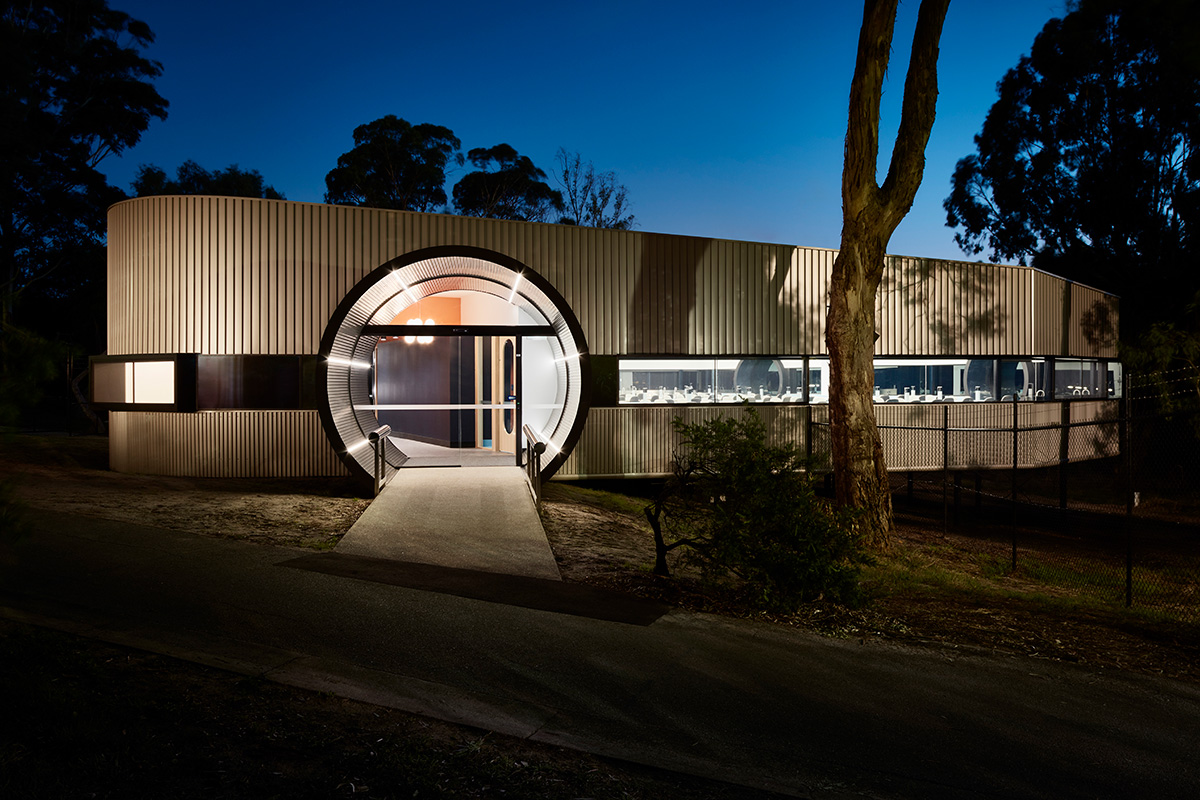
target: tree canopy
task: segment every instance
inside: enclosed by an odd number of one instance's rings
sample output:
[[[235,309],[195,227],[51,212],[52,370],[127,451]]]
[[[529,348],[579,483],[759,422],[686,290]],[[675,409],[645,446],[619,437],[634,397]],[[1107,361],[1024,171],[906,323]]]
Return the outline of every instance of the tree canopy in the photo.
[[[221,170],[212,171],[206,170],[193,160],[187,160],[177,168],[175,180],[169,179],[162,168],[152,165],[141,165],[130,188],[136,197],[172,194],[193,195],[215,195],[272,199],[285,199],[283,194],[265,183],[263,176],[256,170],[242,170],[235,164]]]
[[[459,213],[470,216],[541,222],[556,221],[563,210],[563,195],[546,184],[546,174],[534,165],[529,157],[520,155],[511,145],[502,143],[490,148],[476,148],[469,151],[467,158],[477,169],[464,176],[453,188],[454,206]]]
[[[447,127],[425,123],[414,125],[393,115],[388,115],[357,127],[353,131],[354,148],[339,157],[335,168],[327,174],[325,200],[329,203],[427,212],[441,210],[447,202],[445,190],[447,165],[462,165],[461,142]]]
[[[585,164],[580,153],[569,153],[562,147],[556,153],[554,177],[562,191],[564,217],[560,221],[565,224],[624,230],[632,229],[635,224],[634,214],[627,213],[629,204],[627,188],[618,182],[616,174],[612,171],[597,173],[591,161]]]
[[[1200,206],[1200,60],[1194,43],[1200,40],[1200,16],[1190,0],[1082,0],[1067,16],[1047,22],[1030,51],[998,84],[999,95],[975,140],[976,152],[958,161],[945,209],[959,245],[970,255],[985,253],[993,262],[1017,260],[1121,295],[1122,339],[1130,339],[1156,320],[1179,318],[1200,287],[1195,267]]]
[[[155,38],[147,25],[107,6],[105,0],[49,0],[33,3],[7,2],[0,10],[0,48],[6,63],[0,74],[0,270],[0,312],[7,327],[19,296],[32,292],[59,292],[89,281],[103,282],[103,259],[94,259],[103,246],[106,206],[124,195],[110,186],[96,167],[108,155],[121,152],[137,143],[152,118],[165,119],[168,105],[151,84],[161,73],[161,66],[140,54]],[[91,275],[98,262],[101,273]]]

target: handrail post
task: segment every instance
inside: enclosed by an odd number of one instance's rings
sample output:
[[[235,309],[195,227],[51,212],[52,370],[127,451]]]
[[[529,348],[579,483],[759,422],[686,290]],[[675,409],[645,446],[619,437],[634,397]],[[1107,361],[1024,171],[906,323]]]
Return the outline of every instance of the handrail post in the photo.
[[[373,449],[374,455],[374,496],[378,495],[387,482],[386,472],[387,464],[384,451],[387,438],[391,432],[390,426],[385,424],[368,434],[368,439]]]
[[[546,450],[546,444],[530,426],[526,424],[521,427],[525,437],[524,457],[526,477],[530,487],[536,507],[540,510],[540,505],[542,493],[542,484],[540,458],[541,454]]]

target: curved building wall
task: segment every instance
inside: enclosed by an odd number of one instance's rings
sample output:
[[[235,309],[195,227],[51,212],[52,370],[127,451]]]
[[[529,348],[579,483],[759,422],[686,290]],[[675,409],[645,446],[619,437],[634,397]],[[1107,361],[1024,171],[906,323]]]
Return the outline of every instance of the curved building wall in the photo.
[[[114,205],[109,213],[109,353],[316,354],[323,329],[342,298],[364,277],[387,261],[415,250],[442,245],[464,245],[493,250],[528,265],[557,288],[579,319],[593,354],[822,354],[826,288],[836,251],[823,249],[246,198],[166,196],[134,199]],[[942,354],[1115,356],[1115,336],[1091,332],[1087,324],[1102,306],[1115,331],[1116,309],[1111,296],[1025,267],[892,257],[879,297],[879,354],[897,356]]]
[[[164,196],[125,200],[109,210],[108,267],[108,356],[165,354],[314,356],[331,317],[347,293],[379,266],[411,252],[438,246],[470,246],[501,254],[528,266],[549,282],[576,314],[592,355],[823,355],[827,284],[836,252],[825,249],[246,198]],[[1115,357],[1116,303],[1112,296],[1023,267],[890,257],[879,295],[879,356],[957,355]],[[316,410],[201,412],[160,420],[156,411],[113,411],[113,467],[130,471],[205,474],[229,464],[223,474],[340,474],[345,471],[322,436]],[[667,464],[671,409],[594,409],[580,442],[559,475],[656,474]],[[800,411],[781,408],[770,413],[792,426]],[[720,412],[689,408],[691,416]],[[610,471],[627,462],[628,471]]]

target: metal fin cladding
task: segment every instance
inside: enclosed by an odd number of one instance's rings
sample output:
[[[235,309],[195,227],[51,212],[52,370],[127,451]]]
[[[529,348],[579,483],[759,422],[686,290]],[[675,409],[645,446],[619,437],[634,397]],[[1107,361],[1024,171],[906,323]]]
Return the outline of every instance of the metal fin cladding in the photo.
[[[550,443],[541,457],[543,476],[548,477],[564,463],[580,437],[587,414],[591,379],[583,330],[565,300],[545,279],[527,267],[502,254],[466,247],[439,247],[415,252],[386,263],[367,276],[346,296],[327,325],[321,343],[318,370],[319,401],[322,423],[335,450],[352,471],[373,474],[373,454],[366,436],[379,425],[375,413],[359,408],[369,404],[371,366],[379,337],[363,335],[364,325],[389,324],[402,309],[424,298],[450,291],[469,291],[491,295],[511,303],[541,325],[549,325],[556,331],[550,342],[557,377],[556,404],[560,404],[543,433]],[[390,467],[398,467],[406,458],[390,441],[385,443],[385,457]]]

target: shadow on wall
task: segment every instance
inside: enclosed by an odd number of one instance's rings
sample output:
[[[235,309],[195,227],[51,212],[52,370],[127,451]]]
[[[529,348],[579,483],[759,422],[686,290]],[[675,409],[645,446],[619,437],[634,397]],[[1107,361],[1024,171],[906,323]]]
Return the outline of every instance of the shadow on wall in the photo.
[[[715,251],[712,239],[643,233],[639,268],[628,315],[630,322],[626,345],[628,354],[743,353],[759,352],[796,354],[820,351],[824,322],[824,297],[812,298],[805,294],[810,282],[794,274],[801,249],[784,245],[757,245],[745,261],[731,261]]]
[[[1113,297],[1104,297],[1094,301],[1091,306],[1081,315],[1080,324],[1084,336],[1095,353],[1105,352],[1115,346],[1117,338],[1117,299]]]
[[[828,286],[833,260],[831,255],[826,261],[824,252],[814,256],[814,251],[791,246],[771,246],[767,253],[768,259],[765,268],[767,273],[768,295],[777,304],[784,330],[798,336],[795,344],[787,350],[787,354],[817,354],[825,352],[825,327]],[[810,270],[821,276],[816,281],[808,277]],[[811,258],[808,264],[800,263]],[[813,289],[818,284],[822,289]],[[797,274],[793,276],[793,266]]]
[[[711,245],[711,240],[698,238],[647,233],[641,236],[643,244],[638,274],[629,309],[630,327],[627,344],[628,352],[635,354],[675,354],[688,352],[689,319],[697,301],[697,279],[699,268]]]
[[[929,259],[889,256],[881,290],[885,310],[891,307],[893,314],[900,314],[902,308],[907,308],[907,330],[898,331],[901,340],[894,342],[895,348],[913,349],[913,344],[919,344],[927,332],[930,346],[919,348],[930,354],[970,352],[966,344],[973,339],[998,336],[1006,333],[1011,315],[999,302],[1001,268],[992,265],[963,263]],[[898,302],[887,295],[899,295]]]

